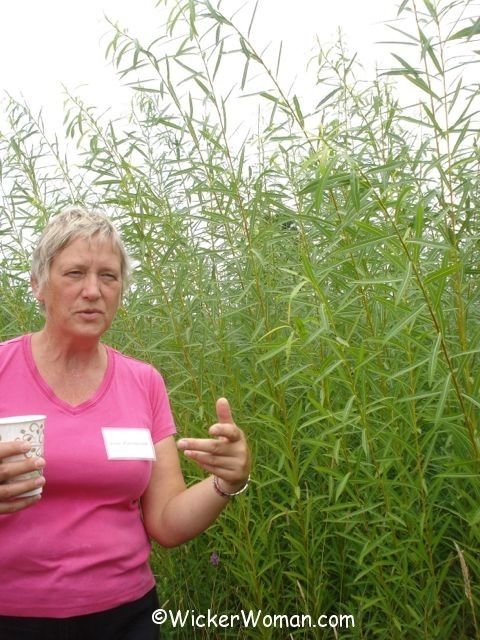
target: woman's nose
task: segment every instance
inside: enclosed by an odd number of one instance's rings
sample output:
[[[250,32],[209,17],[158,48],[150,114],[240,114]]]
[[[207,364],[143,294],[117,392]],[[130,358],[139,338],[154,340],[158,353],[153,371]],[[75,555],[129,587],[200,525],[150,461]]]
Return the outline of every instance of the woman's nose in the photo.
[[[101,296],[100,283],[99,278],[95,275],[87,275],[84,282],[83,295],[90,299],[95,299]]]

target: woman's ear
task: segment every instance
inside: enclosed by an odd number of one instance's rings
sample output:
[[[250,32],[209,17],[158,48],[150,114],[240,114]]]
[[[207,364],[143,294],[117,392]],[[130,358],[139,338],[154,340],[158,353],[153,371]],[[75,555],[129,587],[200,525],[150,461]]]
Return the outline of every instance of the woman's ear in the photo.
[[[31,288],[34,296],[37,301],[41,301],[43,297],[41,294],[41,289],[39,285],[37,280],[31,276],[30,280]]]

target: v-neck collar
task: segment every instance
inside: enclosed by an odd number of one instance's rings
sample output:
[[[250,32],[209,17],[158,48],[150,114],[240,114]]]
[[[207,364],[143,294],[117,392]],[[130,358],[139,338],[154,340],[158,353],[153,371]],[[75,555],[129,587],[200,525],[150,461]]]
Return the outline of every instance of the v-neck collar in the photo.
[[[114,353],[112,349],[106,345],[105,346],[107,357],[107,367],[102,382],[91,397],[80,404],[74,406],[68,403],[57,396],[53,390],[42,377],[34,361],[31,343],[32,334],[25,334],[23,341],[24,354],[27,364],[36,383],[47,398],[65,412],[74,415],[82,412],[99,401],[108,389],[112,380],[114,368]]]

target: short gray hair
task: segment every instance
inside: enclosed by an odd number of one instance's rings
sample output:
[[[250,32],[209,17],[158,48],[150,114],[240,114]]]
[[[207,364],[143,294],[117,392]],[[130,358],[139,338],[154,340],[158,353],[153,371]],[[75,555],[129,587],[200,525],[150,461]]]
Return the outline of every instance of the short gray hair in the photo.
[[[122,296],[129,283],[131,268],[129,259],[119,234],[109,219],[104,214],[94,211],[88,211],[79,207],[71,207],[64,210],[50,220],[43,230],[39,241],[32,255],[31,277],[40,287],[47,284],[51,262],[60,251],[77,238],[89,239],[98,234],[102,238],[111,240],[113,246],[119,250],[121,263]]]

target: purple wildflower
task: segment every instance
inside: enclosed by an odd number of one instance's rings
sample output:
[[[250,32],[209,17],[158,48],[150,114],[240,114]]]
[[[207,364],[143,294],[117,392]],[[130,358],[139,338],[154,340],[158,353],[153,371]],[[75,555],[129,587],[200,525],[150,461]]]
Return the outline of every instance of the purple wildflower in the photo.
[[[213,552],[210,557],[210,562],[213,566],[217,566],[219,564],[220,560],[220,559],[217,553],[215,552]]]

